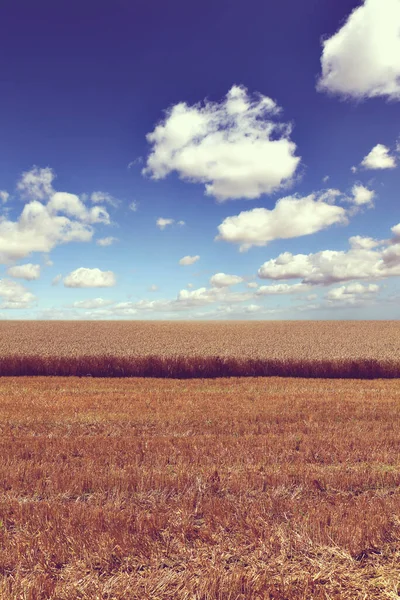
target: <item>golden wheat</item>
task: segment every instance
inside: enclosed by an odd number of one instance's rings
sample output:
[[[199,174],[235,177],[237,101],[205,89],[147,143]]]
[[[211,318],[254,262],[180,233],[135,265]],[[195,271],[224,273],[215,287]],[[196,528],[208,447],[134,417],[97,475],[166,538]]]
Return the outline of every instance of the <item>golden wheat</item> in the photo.
[[[400,377],[400,323],[392,321],[344,322],[150,322],[11,322],[0,322],[0,375],[65,375],[173,377],[268,376],[335,377]]]

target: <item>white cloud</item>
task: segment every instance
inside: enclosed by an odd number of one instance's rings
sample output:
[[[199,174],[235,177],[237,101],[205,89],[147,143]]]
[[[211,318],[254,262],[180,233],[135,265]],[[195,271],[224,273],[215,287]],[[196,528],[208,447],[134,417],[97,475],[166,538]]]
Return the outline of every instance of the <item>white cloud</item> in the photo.
[[[158,290],[158,286],[155,284],[153,284],[149,286],[148,291],[153,292],[159,291]]]
[[[190,106],[183,102],[170,107],[165,117],[146,138],[153,146],[143,173],[159,180],[175,170],[183,180],[205,184],[206,194],[213,196],[219,201],[238,198],[258,198],[261,194],[271,193],[290,183],[301,159],[295,155],[296,145],[290,140],[291,126],[274,120],[281,110],[271,98],[259,94],[251,98],[244,87],[234,85],[221,103],[206,101],[203,107],[199,104]]]
[[[249,282],[248,284],[247,282],[247,287],[251,289],[255,289],[258,288],[258,283],[256,282]]]
[[[186,224],[185,221],[181,220],[177,222],[177,225],[180,226],[184,226]]]
[[[90,269],[81,267],[68,274],[64,279],[64,286],[72,288],[101,287],[113,287],[116,283],[116,279],[114,273],[111,271],[102,271],[97,268]]]
[[[156,222],[156,226],[160,228],[158,229],[164,230],[168,225],[172,225],[175,222],[174,219],[166,218],[160,218],[162,217],[158,218]]]
[[[109,246],[113,244],[114,242],[118,241],[118,238],[117,238],[110,236],[109,237],[101,238],[96,241],[96,244],[103,247]]]
[[[84,222],[92,224],[97,223],[110,224],[110,220],[108,212],[103,207],[97,206],[88,209],[77,195],[65,192],[55,192],[51,197],[46,208],[52,215],[60,212]]]
[[[236,216],[227,217],[218,227],[219,235],[214,239],[241,244],[240,251],[245,251],[254,246],[264,246],[275,239],[284,239],[308,235],[319,231],[337,223],[347,224],[346,209],[332,204],[338,194],[338,190],[328,190],[320,194],[312,194],[306,197],[300,198],[293,196],[286,197],[278,200],[274,209],[258,208],[242,212]]]
[[[396,241],[400,241],[400,223],[391,228],[391,231],[393,232]]]
[[[219,302],[225,303],[241,303],[249,300],[254,296],[250,293],[246,292],[232,292],[226,288],[218,288],[214,287],[210,288],[204,287],[192,290],[188,290],[184,289],[179,292],[176,300],[174,301],[172,306],[177,310]]]
[[[52,185],[53,180],[55,179],[55,175],[52,169],[48,167],[44,168],[39,168],[35,166],[30,170],[22,173],[21,177],[17,184],[17,188],[20,192],[22,196],[32,200],[47,200],[54,192]]]
[[[400,4],[399,0],[365,0],[363,4],[355,9],[350,15],[348,19],[335,35],[323,42],[323,50],[321,58],[322,75],[316,88],[320,91],[324,91],[358,99],[382,96],[392,100],[400,100]]]
[[[138,206],[139,206],[138,202],[134,201],[132,201],[129,205],[128,207],[131,211],[136,212],[138,210]]]
[[[117,305],[108,309],[103,309],[92,313],[92,312],[85,313],[85,317],[90,318],[107,318],[111,316],[118,317],[127,317],[131,318],[137,314],[137,310],[133,308],[121,306]]]
[[[215,296],[213,291],[211,291],[205,287],[202,287],[191,291],[184,289],[179,292],[177,299],[177,303],[187,307],[196,306],[200,306],[214,302],[215,302]]]
[[[356,166],[352,166],[351,169],[351,170],[354,175],[357,171],[357,167]]]
[[[234,275],[230,275],[223,273],[217,273],[210,278],[210,284],[214,287],[220,288],[227,287],[238,284],[243,282],[243,278],[239,276]]]
[[[23,174],[17,186],[21,193],[32,199],[26,203],[17,221],[10,220],[5,216],[0,217],[0,263],[6,263],[27,257],[33,252],[49,253],[56,245],[72,242],[86,242],[91,241],[94,232],[93,225],[97,223],[110,224],[108,212],[103,207],[95,206],[88,209],[78,196],[64,192],[55,192],[52,187],[52,182],[55,176],[51,169],[39,169],[35,166],[32,170]],[[46,204],[37,199],[46,201]]]
[[[304,278],[311,269],[308,255],[300,254],[294,255],[289,252],[281,253],[276,259],[271,259],[263,264],[258,271],[258,276],[263,279],[275,279],[273,280]]]
[[[93,234],[93,229],[87,224],[76,220],[72,220],[65,216],[61,216],[52,211],[38,201],[33,201],[25,205],[18,221],[11,221],[5,218],[0,218],[0,262],[8,262],[26,257],[32,252],[48,252],[59,244],[77,241],[84,242],[91,241]]]
[[[125,302],[117,304],[109,310],[120,309],[132,309],[141,312],[159,312],[172,313],[189,310],[194,307],[205,306],[211,304],[221,303],[225,305],[230,304],[242,303],[250,300],[254,297],[252,293],[244,292],[232,292],[227,288],[212,288],[200,287],[202,288],[188,290],[184,289],[180,291],[175,299],[146,300],[142,300],[135,302]]]
[[[28,280],[35,280],[39,279],[40,275],[40,265],[36,264],[29,263],[10,267],[7,270],[7,274],[12,277],[25,279]]]
[[[99,297],[99,298],[85,300],[81,301],[77,301],[72,304],[72,308],[87,309],[100,308],[114,304],[114,300],[107,300]]]
[[[19,283],[5,279],[0,279],[0,309],[17,309],[30,308],[36,297],[31,292],[27,291],[25,287]]]
[[[179,260],[179,264],[185,266],[191,265],[198,261],[200,258],[200,256],[199,255],[193,256],[188,255],[186,256],[185,256]]]
[[[354,236],[349,238],[349,243],[352,249],[371,249],[376,247],[382,244],[382,241],[377,240],[370,237]]]
[[[382,144],[377,144],[364,158],[360,165],[366,169],[390,169],[396,167],[396,162],[394,157],[390,155],[390,149]]]
[[[329,181],[330,177],[328,174],[327,176],[323,177],[322,181],[325,183],[327,183]]]
[[[354,283],[346,285],[330,290],[325,296],[326,300],[330,303],[337,303],[341,305],[356,305],[358,306],[364,303],[367,299],[376,294],[379,290],[379,286],[375,284],[363,285],[359,283]]]
[[[253,313],[258,312],[263,309],[262,308],[261,306],[253,304],[251,304],[244,307],[243,312],[248,313]]]
[[[260,286],[256,293],[258,295],[279,295],[297,293],[306,291],[310,289],[309,285],[303,283],[289,284],[279,284],[264,286]]]
[[[9,193],[8,192],[4,190],[0,190],[0,202],[4,204],[8,201],[9,197]]]
[[[91,199],[92,203],[99,204],[106,203],[114,207],[115,208],[119,206],[120,205],[120,201],[115,198],[110,194],[108,192],[96,191],[91,194]]]
[[[369,206],[373,206],[373,200],[375,196],[375,192],[371,190],[360,184],[355,184],[352,189],[352,198],[349,199],[349,201],[358,206],[368,205]]]
[[[326,250],[313,254],[300,254],[294,255],[288,252],[282,254],[277,257],[266,262],[260,267],[258,274],[260,278],[277,280],[292,279],[301,279],[303,283],[315,285],[328,285],[335,283],[361,279],[380,279],[400,275],[400,244],[395,240],[387,247],[382,247],[374,250],[371,238],[362,238],[356,235],[352,239],[352,247],[347,252]]]

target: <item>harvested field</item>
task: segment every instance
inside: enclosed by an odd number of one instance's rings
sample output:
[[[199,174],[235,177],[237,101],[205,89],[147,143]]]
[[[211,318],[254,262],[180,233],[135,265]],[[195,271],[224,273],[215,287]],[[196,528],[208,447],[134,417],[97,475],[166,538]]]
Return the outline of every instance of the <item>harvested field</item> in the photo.
[[[400,321],[352,321],[194,322],[148,321],[110,322],[34,322],[2,321],[0,325],[0,375],[67,375],[111,377],[135,376],[188,378],[196,377],[247,376],[272,376],[378,378],[400,377]]]
[[[0,596],[1,600],[154,599],[236,600],[243,599],[380,599],[398,597],[400,590],[400,381],[320,380],[270,378],[224,379],[183,381],[162,379],[0,378]]]

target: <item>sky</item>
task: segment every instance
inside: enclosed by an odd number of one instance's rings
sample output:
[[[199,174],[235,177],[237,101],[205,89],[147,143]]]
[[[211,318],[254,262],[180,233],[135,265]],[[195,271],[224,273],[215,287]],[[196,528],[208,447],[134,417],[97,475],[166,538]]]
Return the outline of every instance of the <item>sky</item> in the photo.
[[[400,319],[400,0],[267,0],[189,2],[181,0],[152,3],[142,0],[82,1],[16,0],[0,6],[0,319],[124,319],[243,320]]]

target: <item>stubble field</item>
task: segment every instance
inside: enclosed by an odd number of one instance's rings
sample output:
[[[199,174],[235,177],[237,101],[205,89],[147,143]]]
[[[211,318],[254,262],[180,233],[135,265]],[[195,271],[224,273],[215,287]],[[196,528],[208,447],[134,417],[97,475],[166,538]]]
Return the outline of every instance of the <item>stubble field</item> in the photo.
[[[204,600],[273,599],[381,599],[398,597],[400,590],[400,385],[398,380],[248,378],[175,380],[171,379],[31,378],[0,377],[0,596],[1,600],[152,599]]]

